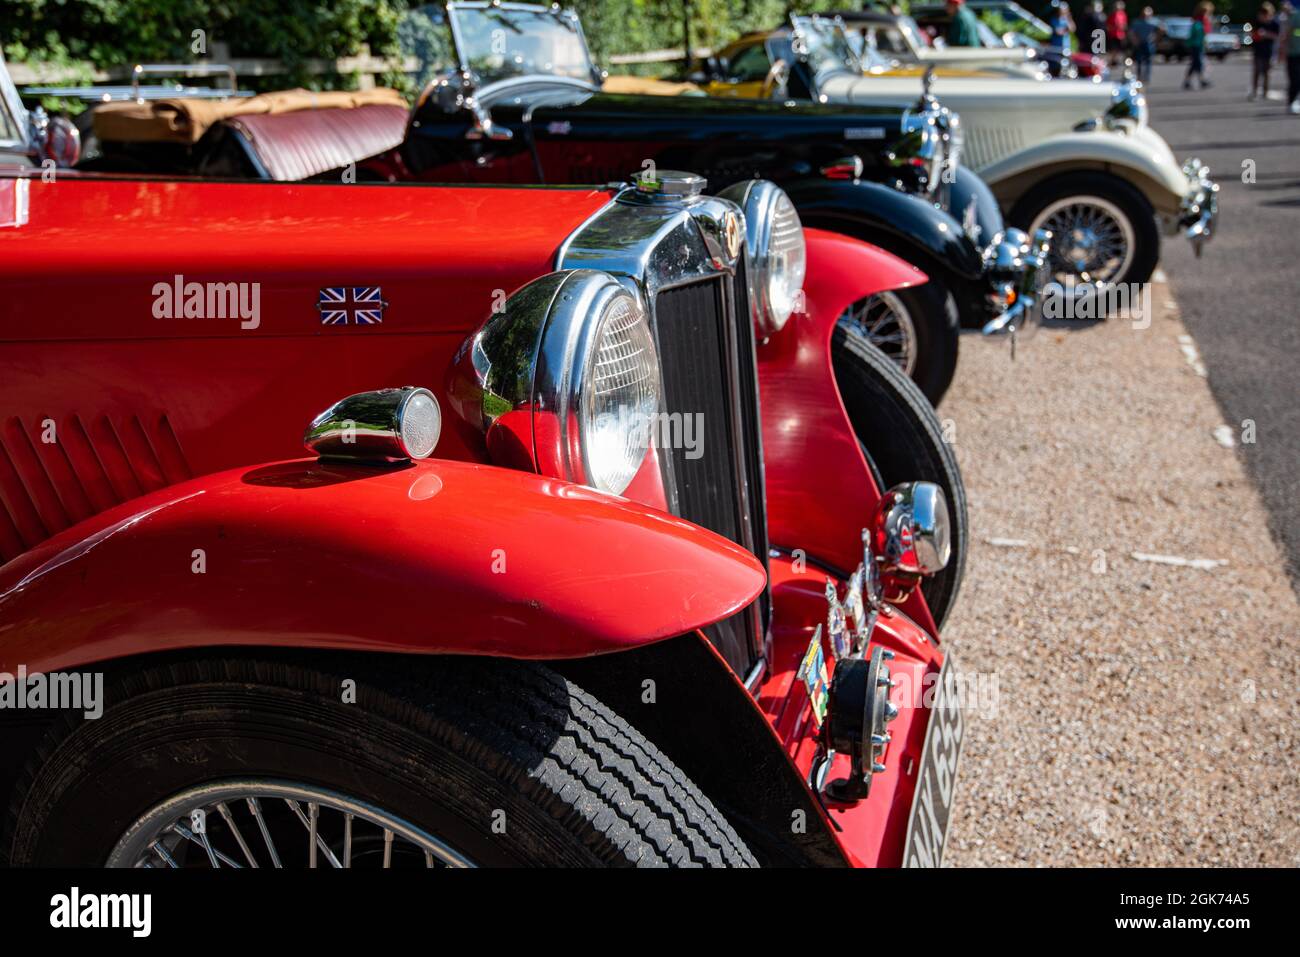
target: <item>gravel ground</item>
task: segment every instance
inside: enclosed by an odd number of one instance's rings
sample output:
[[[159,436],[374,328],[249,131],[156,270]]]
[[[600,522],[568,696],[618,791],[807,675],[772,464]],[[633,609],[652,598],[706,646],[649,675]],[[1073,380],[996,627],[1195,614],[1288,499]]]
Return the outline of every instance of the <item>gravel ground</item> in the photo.
[[[946,861],[951,865],[1299,865],[1300,861],[1300,776],[1294,756],[1300,721],[1300,669],[1295,652],[1300,612],[1260,500],[1238,454],[1214,435],[1223,420],[1166,284],[1154,285],[1150,328],[1138,329],[1127,319],[1043,329],[1012,364],[1003,345],[965,336],[955,385],[942,406],[968,485],[974,541],[965,586],[945,635],[963,670],[997,674],[998,707],[971,715]],[[1133,552],[1227,562],[1211,569],[1137,561]]]

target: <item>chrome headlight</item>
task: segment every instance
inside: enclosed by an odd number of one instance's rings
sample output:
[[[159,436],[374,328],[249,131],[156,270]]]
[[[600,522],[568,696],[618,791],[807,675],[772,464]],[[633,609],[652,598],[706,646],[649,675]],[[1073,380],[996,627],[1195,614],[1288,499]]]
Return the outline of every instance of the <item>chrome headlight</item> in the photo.
[[[781,329],[799,304],[806,271],[806,244],[802,225],[795,207],[786,193],[774,184],[764,180],[753,180],[736,184],[719,193],[720,197],[737,203],[745,213],[746,241],[753,272],[749,282],[753,294],[751,298],[755,328],[761,338],[766,338]]]
[[[918,481],[895,486],[882,496],[875,522],[875,550],[884,573],[907,576],[931,575],[945,568],[951,556],[951,521],[945,495],[940,487],[933,483]]]
[[[928,107],[920,113],[906,112],[903,117],[901,135],[895,147],[888,155],[894,166],[910,168],[921,177],[926,193],[932,193],[937,189],[944,166],[944,137],[939,125],[939,116],[937,108]]]
[[[660,403],[660,374],[653,337],[639,299],[608,273],[585,269],[550,273],[519,289],[462,349],[449,390],[452,403],[463,418],[484,431],[490,456],[500,465],[523,467],[619,495],[627,488],[645,460]]]
[[[1147,125],[1149,117],[1149,109],[1140,83],[1136,81],[1127,81],[1118,85],[1112,92],[1112,102],[1103,117],[1103,122],[1108,129],[1120,129],[1127,126],[1142,127]]]

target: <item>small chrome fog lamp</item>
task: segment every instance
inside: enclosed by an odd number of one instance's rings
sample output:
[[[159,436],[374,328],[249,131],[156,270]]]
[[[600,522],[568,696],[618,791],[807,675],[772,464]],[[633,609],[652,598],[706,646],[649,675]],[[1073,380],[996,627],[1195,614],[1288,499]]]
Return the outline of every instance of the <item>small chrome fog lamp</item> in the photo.
[[[303,436],[306,448],[322,457],[368,461],[392,462],[426,458],[432,453],[440,437],[441,413],[437,400],[428,389],[409,386],[354,394],[339,401],[314,419]]]
[[[951,555],[951,530],[949,509],[942,489],[934,483],[920,481],[896,485],[882,497],[875,519],[875,552],[879,557],[882,573],[895,579],[911,580],[911,588],[915,586],[920,577],[934,574],[946,567]]]

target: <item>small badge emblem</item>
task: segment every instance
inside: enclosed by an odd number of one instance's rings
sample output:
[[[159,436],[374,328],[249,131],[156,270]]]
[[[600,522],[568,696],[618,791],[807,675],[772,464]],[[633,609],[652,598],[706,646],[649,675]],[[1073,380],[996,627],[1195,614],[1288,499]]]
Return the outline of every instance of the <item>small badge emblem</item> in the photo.
[[[825,590],[828,606],[827,631],[833,655],[836,660],[846,657],[852,652],[851,640],[847,628],[845,608],[839,603],[836,586],[828,578]]]
[[[366,325],[382,324],[383,313],[388,303],[382,299],[381,287],[329,287],[320,289],[317,307],[323,325],[345,325],[349,324]]]
[[[571,123],[567,121],[553,121],[547,124],[546,130],[549,135],[568,135],[572,129]]]
[[[799,667],[797,675],[804,683],[812,709],[812,713],[815,726],[819,728],[825,719],[828,707],[829,679],[822,647],[822,627],[820,623],[816,628],[806,652]]]

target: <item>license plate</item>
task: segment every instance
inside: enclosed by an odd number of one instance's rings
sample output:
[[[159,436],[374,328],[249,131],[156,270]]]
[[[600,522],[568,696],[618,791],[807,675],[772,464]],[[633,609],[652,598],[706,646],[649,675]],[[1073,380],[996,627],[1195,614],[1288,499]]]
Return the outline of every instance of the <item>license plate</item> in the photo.
[[[903,860],[905,867],[940,867],[946,843],[949,821],[964,730],[964,722],[960,699],[955,687],[956,682],[950,656],[943,665],[931,710],[908,828]]]

